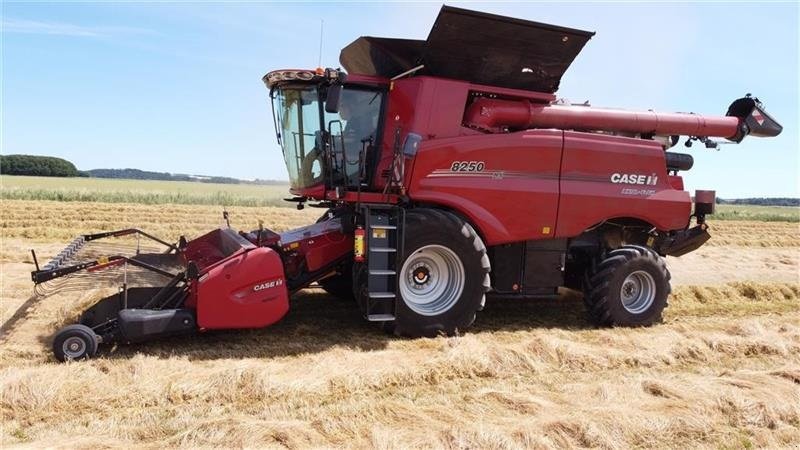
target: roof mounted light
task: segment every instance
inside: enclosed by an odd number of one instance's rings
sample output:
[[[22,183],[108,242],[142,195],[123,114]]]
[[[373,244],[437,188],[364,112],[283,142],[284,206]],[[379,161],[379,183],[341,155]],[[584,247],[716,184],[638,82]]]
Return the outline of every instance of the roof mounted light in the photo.
[[[317,78],[323,78],[312,70],[278,70],[267,73],[262,79],[267,86],[267,87],[272,88],[277,83],[287,81],[311,81]]]
[[[325,79],[333,83],[339,83],[344,82],[345,74],[338,69],[325,68],[327,69],[318,68],[315,70],[299,70],[295,69],[271,71],[262,78],[263,82],[271,89],[276,83],[296,81],[304,82],[311,81],[318,81]]]

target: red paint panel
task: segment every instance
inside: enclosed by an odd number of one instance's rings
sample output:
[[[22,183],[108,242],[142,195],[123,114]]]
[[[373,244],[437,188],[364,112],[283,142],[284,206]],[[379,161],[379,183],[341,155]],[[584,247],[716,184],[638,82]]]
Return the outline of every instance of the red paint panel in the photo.
[[[480,92],[486,94],[548,102],[554,99],[553,95],[534,92],[477,85],[464,81],[425,76],[417,76],[394,81],[388,96],[388,103],[385,119],[385,126],[376,175],[372,187],[381,191],[385,186],[385,179],[381,175],[390,167],[395,146],[396,135],[399,146],[403,144],[409,132],[420,135],[425,140],[454,138],[460,136],[481,135],[479,131],[464,127],[464,110],[471,92]],[[410,168],[407,168],[405,182],[409,183]]]
[[[446,206],[466,216],[480,230],[488,246],[530,239],[552,238],[555,231],[559,189],[558,176],[561,157],[562,133],[556,130],[537,130],[516,133],[462,137],[423,142],[418,151],[411,178],[409,194],[413,200]],[[453,162],[482,162],[481,170],[465,171],[452,170]]]
[[[673,188],[677,190],[682,191],[685,189],[684,186],[683,178],[680,176],[674,175],[676,176],[670,175],[669,178],[670,184]]]
[[[281,242],[285,252],[296,252],[304,257],[307,271],[312,272],[322,269],[326,265],[342,257],[353,250],[353,235],[344,233],[340,217],[291,230],[281,234]]]
[[[270,248],[260,247],[237,255],[212,268],[197,281],[197,314],[199,328],[210,329],[258,328],[273,324],[282,318],[288,310],[288,294],[283,272],[283,266],[279,255]]]
[[[662,230],[673,230],[685,227],[691,210],[691,202],[688,192],[674,189],[667,174],[664,151],[660,144],[645,140],[601,135],[596,133],[564,132],[564,152],[561,173],[561,196],[556,233],[557,237],[571,237],[579,234],[589,227],[605,220],[617,217],[631,217],[647,221]],[[654,184],[636,184],[635,180],[641,175],[648,177],[657,177]],[[613,174],[618,174],[617,180],[634,180],[634,182],[612,182]]]
[[[382,176],[384,172],[389,170],[393,157],[396,135],[399,131],[399,145],[402,145],[406,135],[412,130],[415,119],[416,104],[423,83],[417,78],[409,78],[395,81],[388,95],[388,103],[385,115],[383,135],[376,171],[372,184],[374,189],[382,191],[386,184],[387,179]]]
[[[306,254],[306,262],[308,270],[313,272],[321,269],[326,265],[342,257],[346,254],[353,251],[353,235],[345,235],[340,232],[335,234],[326,234],[321,236],[310,245]]]

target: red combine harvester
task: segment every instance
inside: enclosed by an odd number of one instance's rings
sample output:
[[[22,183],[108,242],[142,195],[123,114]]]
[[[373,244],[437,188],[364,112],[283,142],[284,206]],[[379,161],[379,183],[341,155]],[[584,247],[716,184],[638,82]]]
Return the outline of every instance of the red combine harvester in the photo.
[[[704,218],[714,212],[714,191],[685,192],[681,173],[693,167],[691,155],[669,151],[682,136],[713,148],[718,137],[738,143],[748,136],[776,137],[783,129],[751,95],[732,102],[725,116],[654,113],[565,104],[555,98],[561,76],[594,33],[443,6],[426,41],[361,36],[341,51],[342,70],[277,70],[263,77],[272,100],[275,125],[291,182],[292,202],[325,208],[327,212],[314,224],[280,234],[264,229],[239,233],[226,225],[194,240],[169,243],[134,229],[82,236],[32,277],[42,295],[64,286],[95,286],[100,280],[113,282],[120,290],[86,310],[78,323],[56,333],[53,352],[59,360],[92,357],[100,344],[137,342],[180,333],[264,327],[279,321],[288,311],[290,294],[316,283],[335,296],[355,298],[367,320],[381,322],[386,330],[402,336],[451,335],[470,327],[489,295],[506,298],[555,297],[560,286],[583,291],[590,320],[602,326],[643,326],[659,321],[671,290],[664,256],[680,256],[699,247],[710,238]],[[125,254],[117,249],[135,238],[135,252]]]

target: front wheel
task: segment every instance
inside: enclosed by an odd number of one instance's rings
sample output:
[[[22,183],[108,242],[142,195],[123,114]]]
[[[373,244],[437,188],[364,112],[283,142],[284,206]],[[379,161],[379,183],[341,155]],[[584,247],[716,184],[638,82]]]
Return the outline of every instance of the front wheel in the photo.
[[[671,291],[670,282],[670,275],[663,258],[649,248],[635,245],[625,245],[608,253],[587,275],[584,297],[590,320],[597,325],[606,326],[647,326],[661,321],[663,309],[667,306],[667,299]]]
[[[435,336],[439,334],[454,335],[470,326],[485,302],[485,293],[490,287],[490,264],[483,241],[469,224],[452,214],[432,209],[416,209],[406,213],[404,253],[398,273],[398,294],[395,321],[386,326],[396,334],[410,337]]]
[[[79,324],[66,326],[58,332],[55,336],[53,344],[53,350],[55,358],[62,362],[69,360],[80,360],[90,358],[96,354],[98,346],[98,340],[93,330],[87,326]]]

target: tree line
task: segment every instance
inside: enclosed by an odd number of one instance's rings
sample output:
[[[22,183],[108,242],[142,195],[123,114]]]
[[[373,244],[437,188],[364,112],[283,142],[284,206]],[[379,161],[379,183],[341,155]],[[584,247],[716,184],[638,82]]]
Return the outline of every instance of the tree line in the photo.
[[[772,197],[774,198],[753,198],[731,199],[725,199],[717,198],[717,204],[746,205],[775,206],[793,206],[795,207],[800,206],[800,198]]]
[[[10,175],[46,176],[59,177],[65,177],[88,176],[83,174],[70,162],[61,158],[45,156],[23,155],[0,155],[0,173]]]
[[[86,171],[89,176],[99,178],[137,179],[146,180],[181,181],[194,181],[210,183],[233,184],[238,184],[242,181],[236,178],[215,176],[194,176],[186,174],[173,174],[166,172],[161,172],[147,171],[136,169],[127,168],[125,169],[94,169]]]
[[[166,172],[158,172],[127,168],[123,169],[95,169],[84,171],[78,170],[73,163],[61,158],[47,156],[27,155],[13,154],[15,155],[0,155],[0,174],[13,175],[62,177],[86,177],[120,179],[149,180],[178,181],[189,181],[220,184],[248,184],[271,185],[284,185],[286,181],[264,180],[257,179],[253,181],[241,180],[232,177],[210,176],[197,176],[185,174],[174,174]]]

